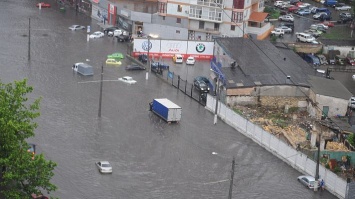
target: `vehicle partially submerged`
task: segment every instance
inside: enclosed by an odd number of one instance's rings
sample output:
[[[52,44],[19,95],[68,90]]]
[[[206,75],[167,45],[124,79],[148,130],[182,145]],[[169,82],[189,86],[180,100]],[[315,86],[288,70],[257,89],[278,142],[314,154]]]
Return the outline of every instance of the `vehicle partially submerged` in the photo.
[[[73,68],[74,71],[80,74],[85,76],[89,76],[94,74],[93,69],[93,67],[85,63],[81,62],[77,63],[75,63],[72,68]]]

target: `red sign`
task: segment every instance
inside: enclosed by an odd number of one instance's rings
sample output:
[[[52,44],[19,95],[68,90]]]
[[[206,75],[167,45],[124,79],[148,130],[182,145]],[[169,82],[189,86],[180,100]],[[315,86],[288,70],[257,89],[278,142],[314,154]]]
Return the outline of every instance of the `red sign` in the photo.
[[[193,57],[198,60],[211,60],[213,57],[213,55],[209,55],[193,54],[182,54],[182,56],[187,58],[188,57],[190,56]],[[158,57],[167,58],[172,58],[174,55],[174,53],[150,53],[149,56],[151,57],[160,58]],[[138,54],[143,54],[140,52],[133,52],[133,56],[136,57],[140,55]]]

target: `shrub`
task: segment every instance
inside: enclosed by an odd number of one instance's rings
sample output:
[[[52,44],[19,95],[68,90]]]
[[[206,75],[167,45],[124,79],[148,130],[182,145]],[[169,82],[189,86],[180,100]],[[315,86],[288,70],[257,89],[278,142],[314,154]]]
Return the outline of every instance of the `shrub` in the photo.
[[[355,146],[355,136],[353,132],[352,134],[350,134],[347,138],[348,142],[353,146]]]

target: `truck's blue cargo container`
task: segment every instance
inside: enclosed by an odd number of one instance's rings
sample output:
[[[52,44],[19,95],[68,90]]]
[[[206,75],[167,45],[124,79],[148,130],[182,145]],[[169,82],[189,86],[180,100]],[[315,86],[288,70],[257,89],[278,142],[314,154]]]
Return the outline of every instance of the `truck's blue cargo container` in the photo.
[[[337,1],[335,0],[325,0],[324,5],[327,6],[333,6],[337,4]]]
[[[177,122],[181,120],[181,118],[182,108],[171,101],[165,98],[161,98],[163,99],[154,99],[152,103],[149,105],[152,107],[150,107],[153,112],[168,122]]]

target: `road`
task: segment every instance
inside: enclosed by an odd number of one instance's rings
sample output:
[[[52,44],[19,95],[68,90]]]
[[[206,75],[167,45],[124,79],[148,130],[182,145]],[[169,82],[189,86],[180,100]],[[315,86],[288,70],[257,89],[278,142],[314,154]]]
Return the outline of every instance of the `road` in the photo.
[[[103,83],[102,117],[98,118],[100,87],[99,82],[86,82],[100,80],[101,66],[107,54],[119,51],[126,52],[126,45],[107,37],[86,42],[86,31],[71,31],[67,29],[72,24],[91,25],[93,31],[99,30],[97,22],[72,10],[62,13],[52,0],[52,8],[39,10],[35,8],[33,1],[23,0],[0,1],[0,45],[3,49],[0,54],[1,80],[7,82],[27,78],[30,85],[34,87],[34,91],[28,98],[32,100],[41,96],[41,116],[36,121],[38,125],[36,136],[29,141],[37,144],[37,152],[58,163],[52,180],[59,188],[52,196],[71,199],[118,198],[162,198],[166,199],[187,198],[222,199],[228,196],[230,174],[232,157],[236,158],[236,169],[234,177],[233,198],[290,198],[318,198],[329,199],[337,198],[328,192],[313,192],[297,182],[296,178],[301,174],[226,124],[220,121],[213,126],[213,114],[179,91],[152,75],[146,80],[144,71],[129,72],[124,70],[123,66],[129,63],[125,58],[121,67],[104,66],[104,80],[111,80]],[[182,121],[178,124],[168,124],[147,110],[148,104],[152,99],[166,97],[183,107]],[[72,72],[73,63],[86,60],[94,67],[94,77],[83,77]],[[113,174],[103,175],[99,173],[94,163],[100,160],[109,160],[113,167]],[[209,70],[208,63],[198,62],[188,74],[190,79],[202,72],[207,74]],[[130,75],[138,82],[134,85],[129,85],[116,81],[118,77]],[[31,18],[30,42],[31,58],[28,62],[28,19]],[[179,71],[184,71],[184,65],[180,65]]]

